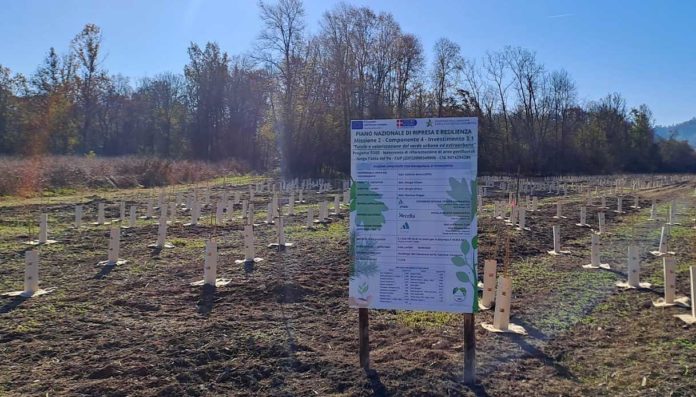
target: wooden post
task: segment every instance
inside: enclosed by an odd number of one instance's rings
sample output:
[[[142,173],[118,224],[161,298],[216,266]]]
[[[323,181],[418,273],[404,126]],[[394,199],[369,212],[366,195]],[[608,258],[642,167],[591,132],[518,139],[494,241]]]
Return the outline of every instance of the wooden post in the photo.
[[[495,286],[496,280],[497,262],[495,259],[491,260],[486,260],[484,261],[483,292],[482,297],[479,305],[485,308],[491,308],[495,298]]]
[[[693,319],[696,319],[696,266],[691,266],[690,269],[690,275],[691,304],[692,314],[691,314]]]
[[[628,275],[628,285],[635,288],[639,287],[640,261],[639,250],[638,246],[628,246],[628,267],[627,271]]]
[[[675,257],[671,256],[672,257],[665,256],[663,259],[664,285],[664,301],[669,304],[674,303],[675,299],[676,279],[675,266],[676,268],[676,261]]]
[[[463,380],[465,384],[474,384],[475,382],[476,354],[475,356],[475,321],[473,313],[464,314],[464,320],[463,324],[464,328],[464,371]]]
[[[360,363],[361,367],[365,370],[369,370],[369,317],[367,308],[358,308],[359,320],[359,351]]]

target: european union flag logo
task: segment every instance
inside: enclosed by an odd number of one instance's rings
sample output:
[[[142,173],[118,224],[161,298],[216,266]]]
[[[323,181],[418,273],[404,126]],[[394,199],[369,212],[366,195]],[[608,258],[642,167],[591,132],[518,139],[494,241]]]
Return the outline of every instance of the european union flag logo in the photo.
[[[417,120],[413,119],[397,119],[396,122],[396,127],[398,128],[411,127],[415,127],[417,124]]]
[[[351,122],[351,129],[355,129],[353,130],[359,129],[363,129],[363,121],[361,120],[354,120],[352,121]]]

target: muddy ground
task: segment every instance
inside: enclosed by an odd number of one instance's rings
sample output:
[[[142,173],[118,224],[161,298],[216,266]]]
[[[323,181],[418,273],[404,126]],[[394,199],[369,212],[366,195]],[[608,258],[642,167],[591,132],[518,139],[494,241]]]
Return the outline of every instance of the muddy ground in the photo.
[[[157,224],[141,219],[136,228],[122,231],[120,256],[129,262],[111,269],[95,266],[105,259],[109,226],[89,226],[77,231],[69,226],[73,219],[73,205],[78,199],[86,205],[85,223],[95,218],[96,201],[106,199],[108,217],[116,218],[120,199],[142,206],[150,192],[129,191],[49,200],[28,205],[21,201],[3,203],[0,209],[0,293],[22,289],[24,242],[37,233],[34,221],[42,210],[50,213],[50,236],[61,243],[41,248],[40,279],[43,288],[56,288],[52,294],[30,299],[0,297],[0,395],[140,396],[277,395],[297,396],[550,395],[661,395],[696,396],[696,328],[685,326],[672,315],[687,312],[680,308],[654,309],[650,302],[662,294],[661,260],[646,253],[657,248],[660,222],[647,221],[651,198],[658,199],[660,217],[665,218],[668,200],[678,198],[685,209],[671,235],[670,246],[678,255],[678,291],[688,293],[688,266],[696,264],[693,185],[683,184],[641,192],[641,209],[630,209],[633,199],[624,199],[625,215],[606,211],[608,233],[602,236],[602,262],[611,263],[612,271],[581,269],[589,260],[590,229],[576,226],[585,199],[575,195],[564,198],[564,220],[554,221],[556,196],[541,199],[540,211],[526,214],[531,232],[514,231],[491,217],[493,197],[487,197],[479,221],[480,259],[502,258],[505,235],[511,238],[513,290],[512,321],[527,328],[529,336],[490,335],[478,323],[493,321],[490,310],[476,315],[478,385],[471,387],[461,384],[462,350],[461,316],[455,314],[385,311],[370,311],[371,362],[373,370],[366,374],[358,365],[357,312],[347,307],[348,254],[346,218],[312,232],[305,229],[306,205],[287,224],[287,239],[297,245],[283,253],[265,247],[274,240],[274,228],[263,225],[256,228],[257,255],[265,259],[250,270],[233,262],[242,258],[242,220],[235,219],[222,226],[210,225],[210,210],[205,210],[203,224],[189,228],[176,223],[168,229],[168,239],[176,248],[155,251],[146,247],[156,240]],[[213,290],[188,285],[202,278],[204,238],[216,237],[220,251],[219,277],[231,279],[230,285]],[[625,277],[627,245],[638,244],[642,249],[642,279],[653,283],[652,289],[620,291],[613,284]],[[562,246],[572,254],[555,258],[545,253],[552,248],[551,225],[561,224]],[[256,194],[256,208],[265,208],[269,194]],[[587,222],[596,225],[596,207],[589,207]],[[324,195],[306,195],[312,206]],[[188,215],[180,211],[176,220],[185,222]],[[265,213],[257,212],[257,221],[265,220]],[[615,210],[615,198],[609,197],[608,204]],[[248,185],[235,187],[246,195]]]

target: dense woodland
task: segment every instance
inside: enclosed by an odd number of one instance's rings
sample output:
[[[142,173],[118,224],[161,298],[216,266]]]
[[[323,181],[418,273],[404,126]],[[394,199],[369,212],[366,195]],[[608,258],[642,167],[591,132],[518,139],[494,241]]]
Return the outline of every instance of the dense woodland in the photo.
[[[129,154],[153,155],[165,158],[190,158],[214,161],[235,158],[258,170],[281,168],[286,175],[330,175],[349,171],[349,120],[354,119],[455,116],[479,116],[480,170],[484,173],[518,173],[533,174],[696,171],[696,154],[685,141],[655,137],[650,109],[644,105],[630,110],[618,92],[588,103],[581,103],[573,78],[564,70],[548,70],[529,49],[508,47],[487,53],[482,59],[466,57],[466,37],[441,38],[435,45],[428,61],[417,35],[403,31],[390,13],[378,13],[368,8],[342,4],[324,14],[315,33],[307,29],[301,0],[280,0],[276,3],[259,3],[262,28],[250,54],[229,55],[214,42],[189,45],[189,62],[183,70],[134,81],[103,68],[102,29],[89,23],[74,37],[65,53],[52,48],[31,76],[17,74],[0,65],[0,153],[8,155],[91,154],[110,156]]]

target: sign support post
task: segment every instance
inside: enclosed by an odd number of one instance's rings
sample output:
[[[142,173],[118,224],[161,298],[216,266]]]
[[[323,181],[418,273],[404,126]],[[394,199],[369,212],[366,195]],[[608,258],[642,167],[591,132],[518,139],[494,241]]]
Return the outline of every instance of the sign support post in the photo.
[[[358,308],[359,326],[359,351],[360,365],[365,371],[369,370],[370,363],[369,352],[370,354],[369,343],[369,316],[367,308]]]
[[[475,384],[476,353],[475,322],[474,313],[466,313],[463,320],[464,336],[464,369],[463,382],[466,384]]]

